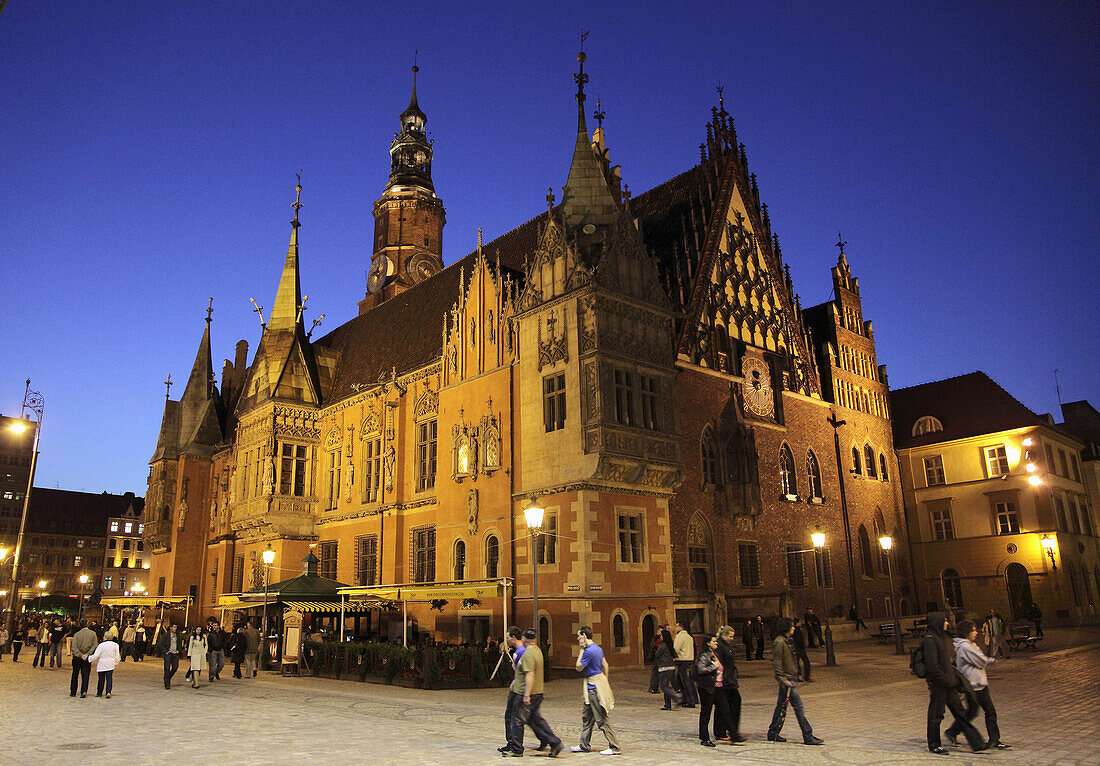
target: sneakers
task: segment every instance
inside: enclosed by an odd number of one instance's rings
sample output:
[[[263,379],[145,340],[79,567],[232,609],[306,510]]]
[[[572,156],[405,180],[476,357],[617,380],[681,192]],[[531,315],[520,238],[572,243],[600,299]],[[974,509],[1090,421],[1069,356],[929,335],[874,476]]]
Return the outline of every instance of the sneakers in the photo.
[[[588,749],[582,748],[579,744],[571,747],[571,752],[576,753],[585,753],[592,752]]]
[[[959,743],[956,736],[951,735],[947,735],[945,738],[948,745],[954,747],[958,747]]]
[[[110,699],[112,695],[109,691],[107,694],[106,692],[106,699]]]
[[[500,754],[504,757],[523,757],[523,753],[509,748]]]
[[[824,745],[824,740],[815,736],[811,736],[808,738],[804,738],[804,745]]]
[[[610,748],[600,751],[600,755],[621,755],[621,751],[616,749]]]
[[[710,740],[701,740],[700,744],[703,746],[708,747],[716,747],[716,743]]]
[[[504,746],[497,748],[497,752],[503,753],[511,749],[511,747],[509,744],[505,744]]]
[[[86,698],[86,693],[81,693],[80,696],[81,700],[82,699]]]
[[[767,740],[771,742],[786,742],[787,739],[778,734],[774,736],[768,733]]]
[[[950,751],[946,748],[941,745],[935,748],[930,748],[930,753],[938,755],[949,755]]]
[[[990,743],[989,747],[992,749],[999,749],[1003,750],[1012,749],[1011,745],[998,741],[994,743]]]

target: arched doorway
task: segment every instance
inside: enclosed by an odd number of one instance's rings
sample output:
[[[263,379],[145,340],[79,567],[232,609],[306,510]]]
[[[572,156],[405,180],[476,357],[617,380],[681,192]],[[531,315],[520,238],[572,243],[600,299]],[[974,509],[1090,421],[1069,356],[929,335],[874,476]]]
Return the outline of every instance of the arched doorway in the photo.
[[[1005,575],[1008,591],[1010,608],[1014,619],[1022,618],[1032,603],[1032,594],[1027,569],[1020,563],[1010,563],[1005,571]]]
[[[642,621],[642,630],[641,655],[644,663],[648,664],[652,661],[652,657],[650,648],[656,632],[656,617],[652,614],[647,614]]]

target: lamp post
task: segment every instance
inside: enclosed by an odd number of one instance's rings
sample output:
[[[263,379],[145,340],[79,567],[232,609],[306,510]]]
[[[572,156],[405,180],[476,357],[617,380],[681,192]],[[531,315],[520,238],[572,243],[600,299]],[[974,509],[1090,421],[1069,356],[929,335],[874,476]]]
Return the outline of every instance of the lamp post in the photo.
[[[266,548],[261,554],[265,569],[264,572],[264,586],[263,629],[262,639],[264,643],[261,653],[262,661],[265,669],[269,669],[269,663],[267,655],[268,634],[268,608],[267,610],[268,599],[269,577],[270,567],[274,560],[275,556],[275,552],[269,543]]]
[[[846,421],[838,419],[834,411],[826,421],[832,426],[834,433],[835,456],[838,474],[838,484],[844,528],[846,552],[846,561],[848,570],[851,604],[855,605],[858,601],[852,539],[844,476],[845,471],[841,454],[839,436],[839,427],[846,425]]]
[[[537,538],[541,532],[545,511],[533,497],[524,511],[525,521],[531,533],[531,555],[533,582],[533,628],[536,633],[536,642],[538,639],[539,626],[538,613],[537,549],[536,542]]]
[[[891,554],[893,546],[893,540],[891,536],[887,535],[882,535],[878,541],[881,548],[886,554],[888,565],[888,570],[890,581],[890,594],[892,610],[894,615],[895,651],[896,655],[904,655],[906,652],[903,639],[900,628],[900,622],[895,595],[892,566],[892,559]]]
[[[16,607],[19,603],[19,585],[18,581],[20,560],[30,499],[37,463],[38,447],[44,409],[44,400],[40,393],[29,390],[30,380],[26,380],[26,388],[19,421],[10,426],[14,433],[23,433],[30,427],[34,427],[34,435],[30,468],[27,485],[13,559],[11,577],[11,584],[8,595],[8,611],[6,626],[9,634],[13,634]],[[29,413],[37,416],[37,422],[26,420]]]
[[[1055,548],[1055,539],[1048,534],[1044,534],[1040,541],[1041,546],[1051,561],[1053,571],[1057,571],[1057,565],[1055,559],[1054,546]]]
[[[817,558],[820,568],[820,578],[825,618],[825,630],[826,666],[836,666],[832,632],[831,629],[826,587],[826,577],[824,553],[826,538],[825,533],[818,526],[811,536],[813,545],[818,554]]]
[[[41,600],[43,596],[48,583],[45,579],[40,579],[37,584],[39,591],[39,595],[37,599],[37,603],[36,610],[41,612]]]
[[[78,620],[82,618],[82,614],[84,603],[84,589],[89,580],[89,576],[87,574],[83,574],[78,577],[81,586],[80,597],[78,608]]]

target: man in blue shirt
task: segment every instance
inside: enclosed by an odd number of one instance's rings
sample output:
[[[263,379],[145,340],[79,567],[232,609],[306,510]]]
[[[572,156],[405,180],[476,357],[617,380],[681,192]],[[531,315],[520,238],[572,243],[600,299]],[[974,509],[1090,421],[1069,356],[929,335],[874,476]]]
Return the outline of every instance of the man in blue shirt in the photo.
[[[618,739],[609,719],[609,713],[614,707],[614,701],[608,681],[609,669],[602,648],[593,641],[593,633],[590,627],[584,625],[577,632],[578,643],[581,648],[575,668],[584,676],[584,707],[582,711],[582,728],[579,745],[572,747],[572,752],[587,752],[591,751],[590,742],[594,726],[597,726],[607,739],[609,747],[600,753],[606,755],[617,755],[621,753]]]

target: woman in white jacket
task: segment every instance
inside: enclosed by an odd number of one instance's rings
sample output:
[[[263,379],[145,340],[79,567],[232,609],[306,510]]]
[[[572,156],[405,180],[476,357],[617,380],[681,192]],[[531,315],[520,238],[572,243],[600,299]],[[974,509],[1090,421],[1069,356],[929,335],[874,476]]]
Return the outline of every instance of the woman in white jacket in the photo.
[[[201,674],[207,667],[207,641],[204,629],[200,626],[193,629],[187,645],[187,653],[190,663],[189,673],[191,677],[192,688],[199,688],[198,680]]]
[[[120,646],[111,638],[106,638],[87,659],[90,664],[95,664],[98,676],[96,697],[102,697],[106,689],[106,699],[111,699],[113,686],[113,672],[116,666],[121,660]]]

